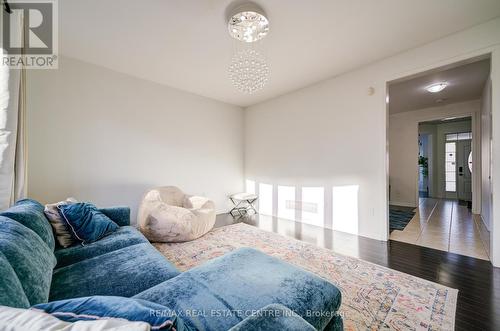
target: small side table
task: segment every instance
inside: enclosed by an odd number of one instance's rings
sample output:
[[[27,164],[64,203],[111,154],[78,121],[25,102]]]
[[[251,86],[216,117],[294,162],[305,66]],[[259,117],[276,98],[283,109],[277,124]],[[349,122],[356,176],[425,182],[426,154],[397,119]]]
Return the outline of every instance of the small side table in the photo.
[[[258,214],[253,204],[258,200],[258,196],[254,194],[244,193],[236,193],[229,197],[234,206],[229,213],[234,217],[237,215],[242,216],[246,215],[249,211],[253,211],[256,214]]]

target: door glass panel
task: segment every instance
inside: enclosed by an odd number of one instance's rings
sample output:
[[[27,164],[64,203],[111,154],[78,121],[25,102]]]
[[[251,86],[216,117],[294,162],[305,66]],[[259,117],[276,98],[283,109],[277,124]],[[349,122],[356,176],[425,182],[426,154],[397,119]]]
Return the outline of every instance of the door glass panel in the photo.
[[[446,143],[446,152],[454,152],[452,153],[456,152],[456,144],[454,143]]]
[[[447,142],[445,145],[445,151],[446,149],[445,156],[445,190],[448,192],[456,192],[456,164],[455,166],[456,160],[456,142]]]
[[[457,134],[455,133],[453,134],[446,134],[446,140],[449,141],[456,141],[457,139]]]
[[[455,180],[455,173],[453,172],[446,172],[446,181],[449,182],[454,182]]]

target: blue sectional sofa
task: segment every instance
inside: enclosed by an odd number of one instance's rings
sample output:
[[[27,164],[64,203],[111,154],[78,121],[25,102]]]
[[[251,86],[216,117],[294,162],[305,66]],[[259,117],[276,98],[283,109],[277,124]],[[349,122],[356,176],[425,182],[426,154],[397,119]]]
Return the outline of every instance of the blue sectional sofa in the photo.
[[[153,247],[142,234],[130,225],[130,210],[125,207],[106,208],[100,210],[120,226],[119,230],[93,243],[84,246],[77,245],[66,248],[57,247],[51,227],[43,212],[44,207],[34,200],[24,199],[0,214],[0,305],[23,308],[51,301],[98,295],[127,297],[146,300],[167,307],[175,312],[188,328],[200,330],[268,330],[272,329],[301,330],[342,330],[342,319],[336,313],[340,305],[341,298],[340,291],[332,284],[310,273],[251,248],[240,249],[185,272],[180,272]],[[269,311],[282,312],[282,314],[261,314]]]

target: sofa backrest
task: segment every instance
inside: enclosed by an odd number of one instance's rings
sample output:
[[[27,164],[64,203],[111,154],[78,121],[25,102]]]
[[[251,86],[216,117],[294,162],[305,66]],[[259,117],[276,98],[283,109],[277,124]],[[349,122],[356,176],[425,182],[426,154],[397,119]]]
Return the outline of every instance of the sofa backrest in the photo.
[[[128,207],[122,206],[118,206],[116,207],[99,208],[99,211],[106,215],[108,217],[119,226],[129,226],[130,224],[130,208]]]
[[[32,199],[23,199],[16,202],[15,205],[4,211],[0,215],[14,220],[35,232],[45,243],[50,250],[54,252],[55,246],[55,240],[52,228],[44,213],[44,206]]]
[[[48,301],[53,270],[56,264],[56,259],[53,251],[41,237],[34,231],[20,223],[4,216],[0,216],[0,251],[2,255],[0,259],[0,278],[9,280],[0,282],[0,292],[9,294],[0,295],[0,305],[4,305],[25,308],[28,306]]]

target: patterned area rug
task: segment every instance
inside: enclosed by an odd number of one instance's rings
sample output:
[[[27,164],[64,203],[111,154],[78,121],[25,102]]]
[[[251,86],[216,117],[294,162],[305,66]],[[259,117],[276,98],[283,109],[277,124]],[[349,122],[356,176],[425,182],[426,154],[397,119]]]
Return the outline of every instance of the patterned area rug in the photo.
[[[154,244],[157,249],[181,270],[187,270],[240,247],[252,247],[308,270],[328,280],[337,286],[342,291],[342,305],[340,310],[343,316],[345,330],[453,330],[458,290],[453,289],[403,273],[361,260],[337,254],[329,250],[241,223],[215,229],[197,240],[184,243]]]

